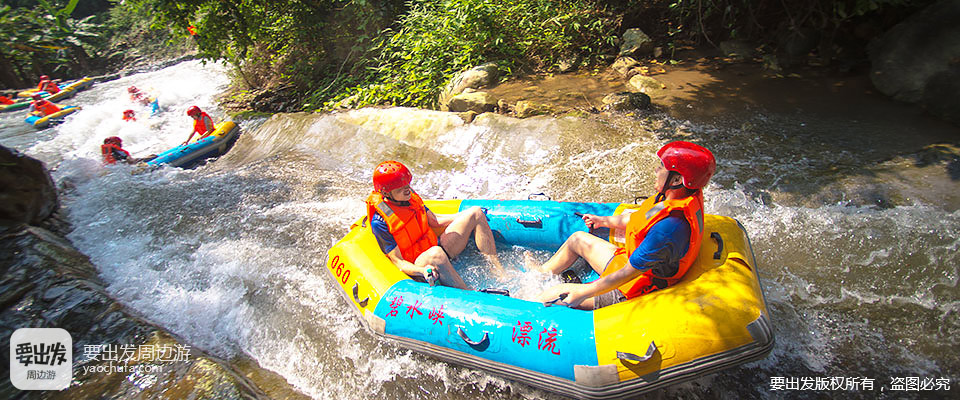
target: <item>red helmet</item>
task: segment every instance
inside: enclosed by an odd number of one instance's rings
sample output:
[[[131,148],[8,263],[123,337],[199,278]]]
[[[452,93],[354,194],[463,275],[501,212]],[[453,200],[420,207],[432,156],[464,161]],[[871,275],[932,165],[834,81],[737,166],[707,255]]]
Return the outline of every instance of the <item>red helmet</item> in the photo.
[[[201,111],[199,107],[195,106],[191,106],[187,111],[187,115],[193,117],[193,116],[197,116],[201,114]]]
[[[123,115],[126,117],[133,117],[135,114],[134,110],[130,109],[123,111]]]
[[[139,89],[134,86],[131,86],[126,90],[130,93],[134,93],[139,92]]]
[[[700,189],[706,186],[716,169],[716,162],[712,153],[707,149],[694,143],[683,141],[676,141],[667,144],[660,149],[657,154],[666,169],[680,174],[685,187],[691,189]]]
[[[41,75],[40,78],[41,82],[43,80],[48,80],[50,79],[49,76],[45,75]]]
[[[114,144],[118,146],[122,146],[122,141],[119,137],[115,136],[112,136],[105,139],[104,140],[104,144]]]
[[[412,180],[412,175],[408,169],[402,163],[395,161],[386,161],[379,164],[376,168],[373,175],[373,182],[375,190],[381,192],[387,192],[410,184]]]

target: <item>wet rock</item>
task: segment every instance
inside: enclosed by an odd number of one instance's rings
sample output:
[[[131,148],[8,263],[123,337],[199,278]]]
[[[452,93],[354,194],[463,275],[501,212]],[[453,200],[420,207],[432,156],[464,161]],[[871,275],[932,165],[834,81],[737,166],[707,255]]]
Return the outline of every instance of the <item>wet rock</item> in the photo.
[[[638,74],[630,78],[629,85],[637,91],[652,96],[654,96],[667,88],[664,84],[654,78]]]
[[[177,340],[161,329],[135,316],[107,295],[93,265],[67,241],[42,228],[26,226],[21,229],[0,236],[0,306],[0,347],[9,349],[11,332],[23,327],[54,327],[66,329],[73,339],[73,379],[70,387],[62,391],[37,394],[44,398],[120,398],[143,397],[247,399],[267,397],[256,385],[232,370],[229,364]],[[165,345],[171,348],[189,348],[189,356],[178,359],[148,361],[137,353],[128,363],[93,360],[93,355],[85,352],[87,345],[130,346],[137,349],[144,345],[154,349]],[[151,372],[90,372],[83,367],[105,366],[111,363],[116,366],[146,364],[155,369]],[[24,394],[10,384],[0,385],[0,398],[18,398]]]
[[[632,57],[619,57],[611,66],[611,68],[622,75],[627,76],[629,70],[641,64]]]
[[[455,111],[449,108],[449,103],[453,98],[462,93],[468,88],[477,89],[491,86],[499,81],[499,69],[495,63],[490,62],[472,68],[457,75],[444,87],[439,96],[439,103],[442,111]]]
[[[20,153],[15,150],[0,146],[0,231],[21,224],[38,224],[53,213],[59,206],[56,190],[52,180],[43,163]]]
[[[554,110],[548,105],[536,103],[531,101],[521,100],[516,103],[515,110],[516,116],[520,118],[526,118],[539,115],[546,115],[553,114]]]
[[[491,112],[495,110],[497,106],[497,99],[488,93],[478,91],[476,92],[459,94],[450,99],[446,108],[452,112],[460,112],[473,111],[478,114],[486,112]]]
[[[299,111],[300,103],[296,95],[293,87],[283,87],[285,88],[266,89],[262,90],[254,96],[250,103],[250,107],[253,111],[270,113],[281,112],[294,112]]]
[[[871,64],[871,79],[875,87],[881,92],[898,100],[922,105],[931,112],[945,119],[960,122],[960,77],[960,27],[957,23],[960,18],[960,1],[939,1],[920,11],[894,27],[870,44],[869,53]]]
[[[728,40],[720,43],[719,47],[724,56],[739,60],[750,59],[756,56],[756,52],[755,47],[746,42],[737,40]]]
[[[651,100],[649,96],[643,93],[627,92],[620,92],[607,95],[602,100],[604,111],[623,112],[627,112],[646,108],[650,106]]]
[[[458,114],[465,123],[472,123],[478,114],[479,113],[477,113],[473,111],[466,111],[468,112],[463,112]]]
[[[644,57],[650,55],[654,47],[654,43],[652,39],[641,30],[638,28],[633,28],[627,30],[623,35],[619,56],[633,56]]]
[[[565,56],[560,59],[558,63],[558,71],[561,73],[566,73],[574,70],[578,67],[579,63],[578,57],[574,56]]]

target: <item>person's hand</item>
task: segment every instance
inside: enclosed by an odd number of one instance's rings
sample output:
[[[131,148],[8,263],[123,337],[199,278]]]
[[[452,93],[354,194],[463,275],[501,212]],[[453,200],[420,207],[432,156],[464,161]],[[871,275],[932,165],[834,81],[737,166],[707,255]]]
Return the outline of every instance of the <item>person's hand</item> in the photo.
[[[586,284],[564,283],[555,287],[557,297],[544,302],[544,306],[559,305],[575,308],[581,304],[585,300],[591,296]]]
[[[583,214],[582,219],[588,228],[591,229],[600,228],[600,220],[598,216],[590,214]]]
[[[434,286],[439,279],[440,276],[439,271],[435,266],[429,264],[424,266],[422,273],[424,278],[430,286]]]
[[[184,141],[184,142],[180,144],[182,145],[187,145],[189,141],[189,140],[188,141]]]

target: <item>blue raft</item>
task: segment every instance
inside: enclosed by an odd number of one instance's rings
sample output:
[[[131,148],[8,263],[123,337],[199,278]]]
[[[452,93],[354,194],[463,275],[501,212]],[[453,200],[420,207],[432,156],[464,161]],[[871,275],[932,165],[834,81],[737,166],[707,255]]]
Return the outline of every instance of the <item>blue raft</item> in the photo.
[[[237,139],[240,129],[233,121],[226,121],[217,125],[213,134],[188,144],[175,147],[160,154],[154,159],[146,163],[151,166],[169,165],[174,167],[191,168],[212,157],[216,157],[226,153]]]

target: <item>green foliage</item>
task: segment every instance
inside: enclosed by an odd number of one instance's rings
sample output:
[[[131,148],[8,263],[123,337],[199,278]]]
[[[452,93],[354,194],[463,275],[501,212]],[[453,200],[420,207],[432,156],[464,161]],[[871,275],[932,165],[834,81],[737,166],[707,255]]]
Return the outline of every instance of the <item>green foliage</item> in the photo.
[[[33,84],[39,74],[46,74],[66,76],[86,69],[90,59],[88,50],[96,47],[100,40],[101,25],[94,22],[95,17],[88,17],[81,20],[69,18],[79,0],[71,0],[65,3],[40,0],[36,8],[3,6],[0,10],[0,39],[3,43],[0,52],[0,65],[6,86]]]
[[[325,105],[330,108],[338,101],[349,97],[353,106],[381,104],[435,107],[440,90],[454,75],[467,68],[489,61],[495,61],[509,74],[519,70],[534,71],[550,70],[563,57],[580,57],[587,63],[592,63],[605,51],[612,49],[616,33],[615,21],[593,2],[586,0],[426,0],[408,2],[406,11],[395,26],[382,32],[376,44],[367,55],[371,61],[360,85],[350,88]]]

